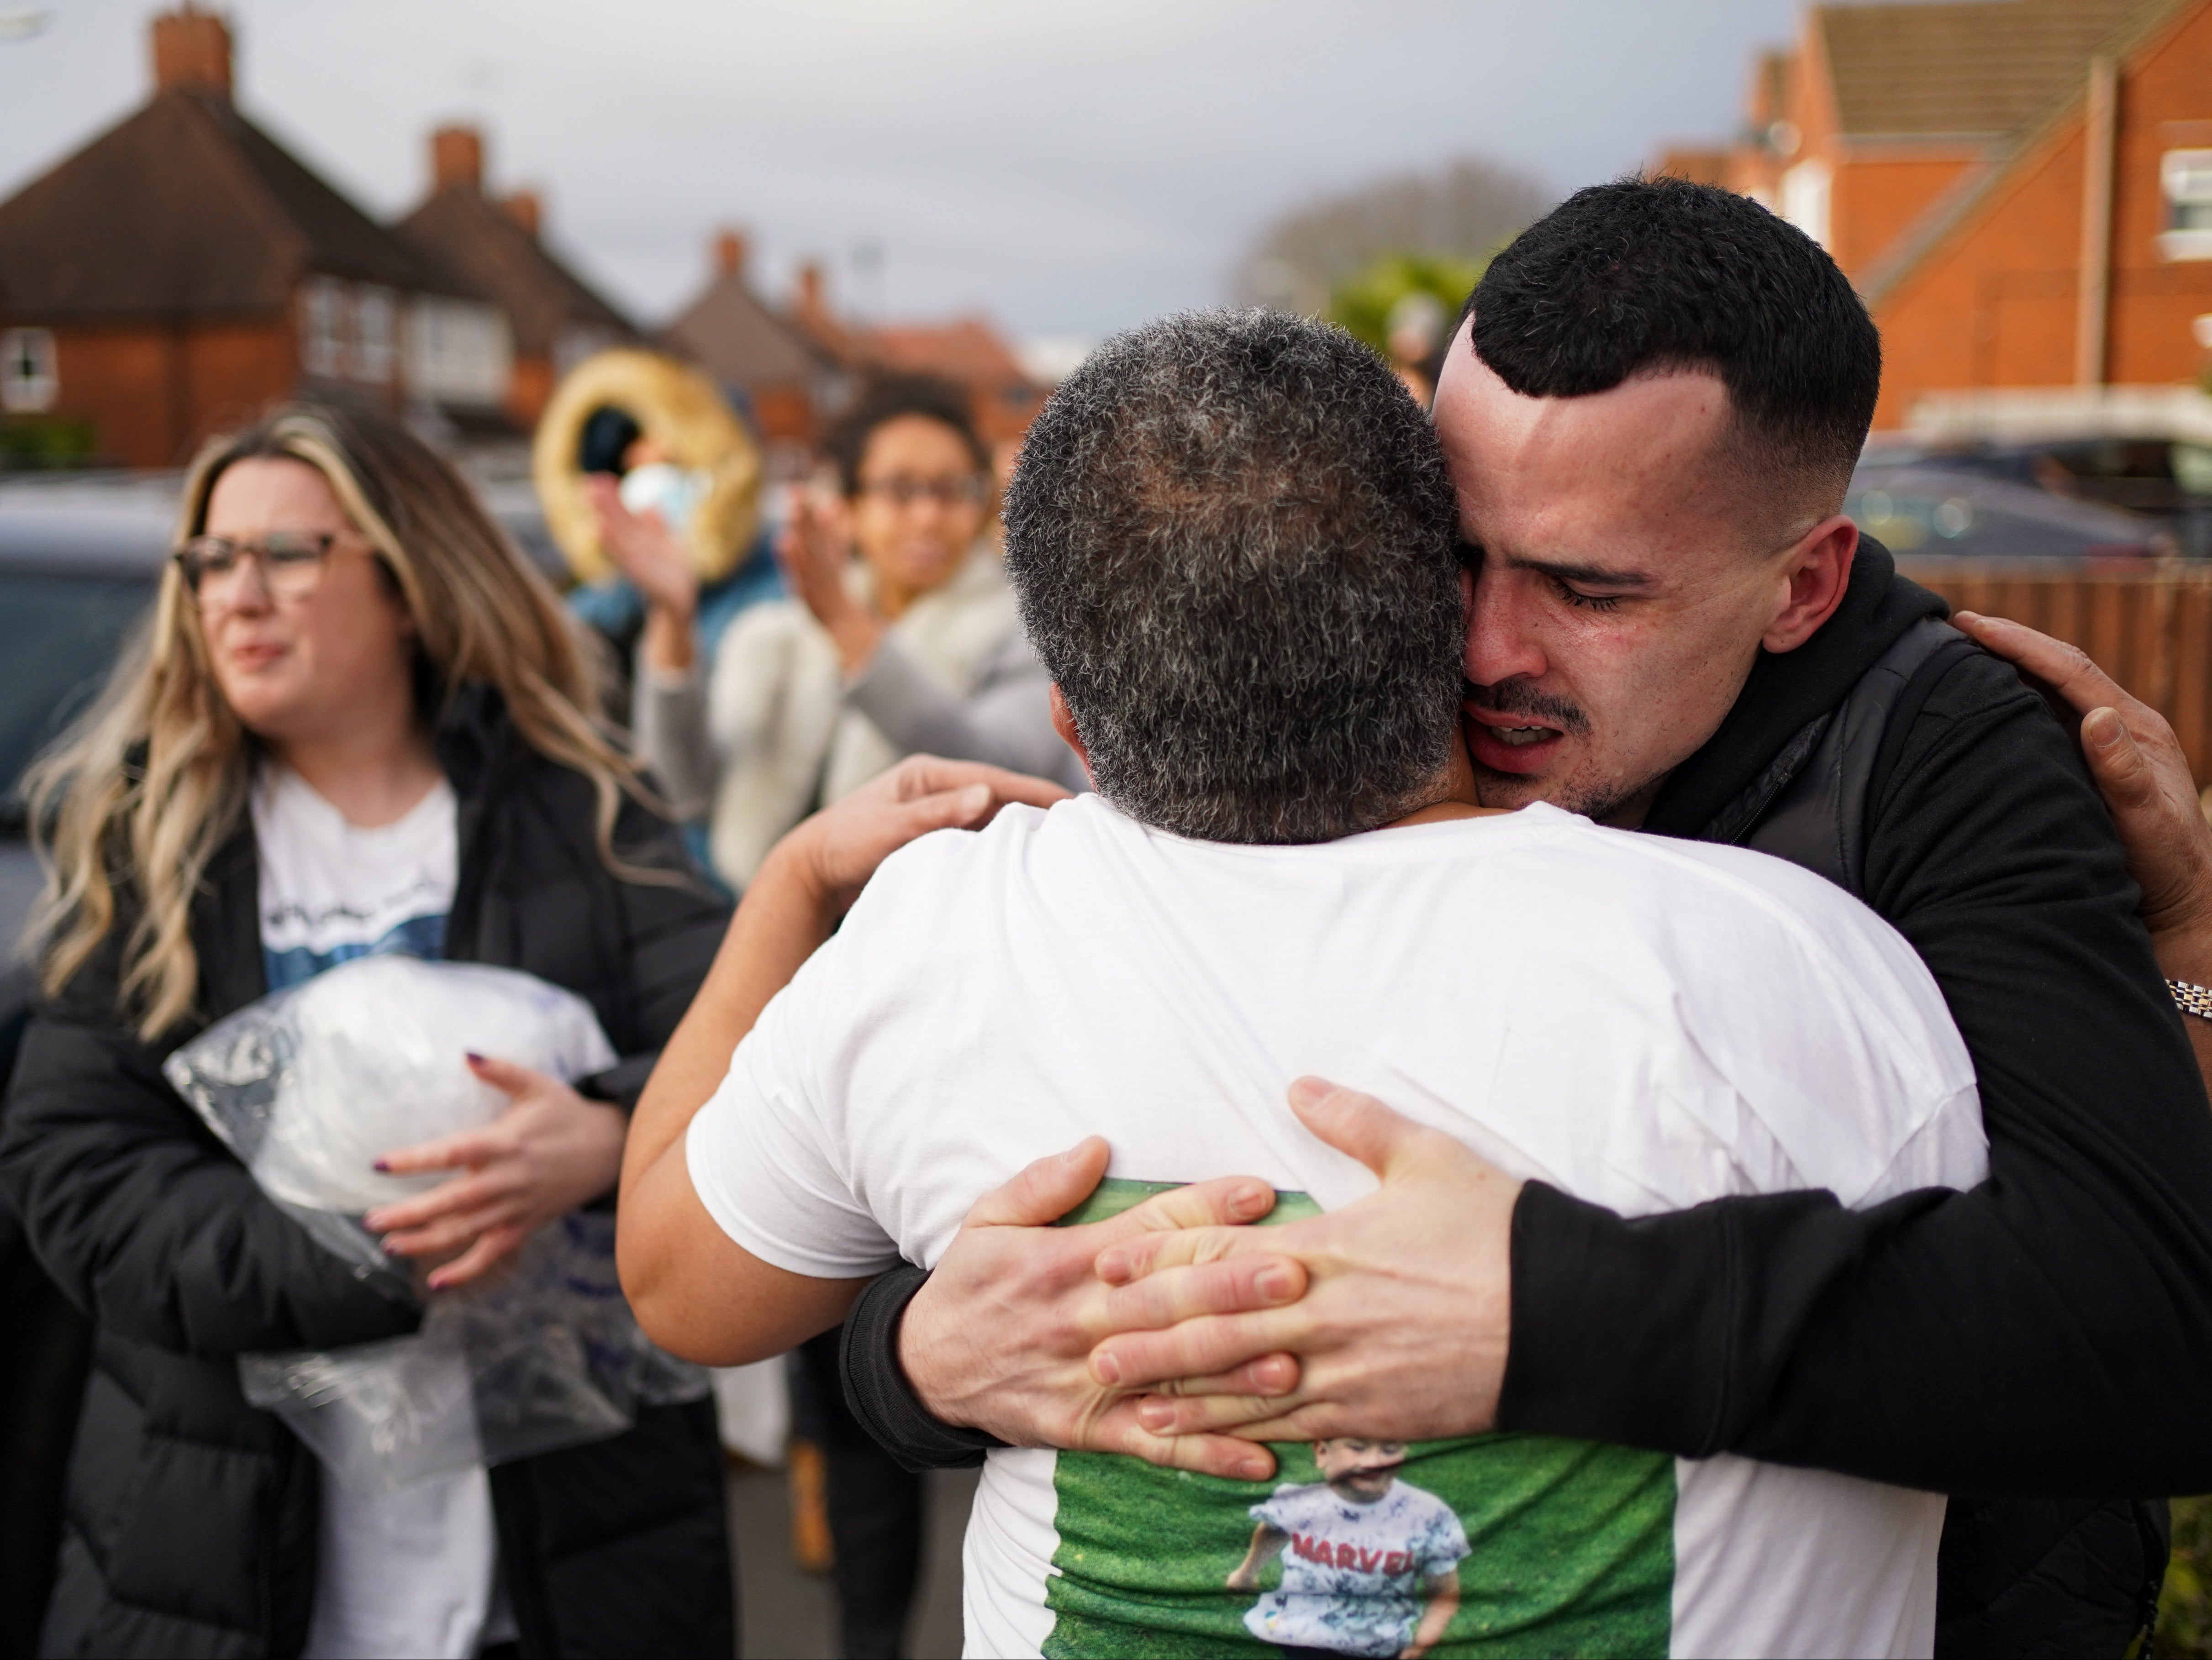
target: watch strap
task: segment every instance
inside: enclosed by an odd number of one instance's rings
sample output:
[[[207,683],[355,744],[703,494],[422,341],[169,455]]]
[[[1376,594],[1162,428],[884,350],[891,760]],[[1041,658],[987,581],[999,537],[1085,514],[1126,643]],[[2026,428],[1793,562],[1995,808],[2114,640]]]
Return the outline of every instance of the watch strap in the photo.
[[[2165,982],[2175,1004],[2184,1013],[2203,1020],[2212,1021],[2212,988],[2185,981],[2169,978]]]

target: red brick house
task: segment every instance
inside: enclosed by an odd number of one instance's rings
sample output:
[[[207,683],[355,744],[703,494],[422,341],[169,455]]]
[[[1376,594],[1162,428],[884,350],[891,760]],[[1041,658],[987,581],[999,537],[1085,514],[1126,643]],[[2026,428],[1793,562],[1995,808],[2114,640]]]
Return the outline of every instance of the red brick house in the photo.
[[[663,342],[672,349],[694,360],[720,385],[743,393],[763,435],[771,445],[811,446],[818,439],[820,422],[850,390],[846,360],[833,354],[776,313],[755,294],[747,278],[747,239],[735,229],[723,229],[712,240],[712,272],[707,288],[662,330]]]
[[[1672,151],[1662,169],[1724,184],[1766,203],[1826,245],[1861,292],[1883,334],[1886,372],[1876,430],[1897,428],[1968,399],[1985,406],[2065,391],[2086,409],[2112,401],[2115,389],[2178,388],[2204,377],[2212,363],[2212,0],[1940,0],[1935,3],[1838,4],[1808,9],[1794,49],[1762,56],[1755,71],[1743,136],[1730,148]]]
[[[639,331],[620,311],[574,274],[544,245],[540,197],[525,191],[495,201],[484,191],[483,139],[473,127],[448,125],[431,136],[432,191],[425,201],[392,228],[425,262],[467,284],[501,306],[512,328],[512,373],[501,403],[510,421],[526,432],[534,426],[560,377],[580,360],[609,346],[637,342]]]
[[[241,116],[231,100],[231,36],[222,19],[189,9],[154,20],[155,95],[147,105],[0,204],[0,419],[70,421],[89,425],[100,460],[143,468],[176,465],[209,433],[299,391],[362,398],[386,403],[496,404],[507,383],[509,346],[506,317],[469,285],[432,266]]]
[[[986,319],[970,316],[942,325],[889,324],[870,331],[866,339],[877,360],[892,371],[933,375],[968,389],[977,427],[985,442],[994,446],[1020,439],[1041,408],[1046,393],[1029,379],[1009,346]]]
[[[858,378],[888,373],[927,375],[951,382],[969,391],[975,426],[987,444],[997,447],[1018,440],[1041,407],[1046,392],[1029,379],[1011,348],[987,319],[971,316],[942,324],[902,324],[866,326],[839,318],[830,306],[820,267],[809,263],[799,269],[797,291],[784,317],[824,357]]]

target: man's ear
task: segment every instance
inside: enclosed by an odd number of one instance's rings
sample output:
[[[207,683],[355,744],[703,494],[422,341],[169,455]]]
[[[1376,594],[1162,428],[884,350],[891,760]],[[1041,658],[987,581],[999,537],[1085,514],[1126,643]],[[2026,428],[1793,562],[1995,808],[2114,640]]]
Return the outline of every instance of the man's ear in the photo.
[[[1785,555],[1784,566],[1789,587],[1784,603],[1761,638],[1761,645],[1769,652],[1780,653],[1796,650],[1811,638],[1837,609],[1847,591],[1858,541],[1858,528],[1850,518],[1838,513],[1812,528]]]
[[[1080,736],[1073,717],[1056,682],[1050,686],[1049,699],[1051,719],[1056,732],[1082,762],[1087,779],[1092,777],[1086,748]]]

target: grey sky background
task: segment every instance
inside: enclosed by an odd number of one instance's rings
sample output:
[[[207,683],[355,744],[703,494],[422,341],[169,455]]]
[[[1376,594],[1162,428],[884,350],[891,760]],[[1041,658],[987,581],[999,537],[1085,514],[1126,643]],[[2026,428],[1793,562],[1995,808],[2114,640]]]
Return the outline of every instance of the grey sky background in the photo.
[[[710,0],[231,0],[241,107],[374,213],[404,212],[426,189],[428,129],[462,118],[486,127],[493,189],[540,188],[550,239],[576,267],[649,323],[665,318],[703,279],[708,233],[726,221],[752,233],[757,283],[776,295],[800,257],[824,259],[837,300],[903,318],[986,311],[1018,336],[1097,336],[1164,311],[1225,299],[1235,260],[1270,216],[1322,191],[1472,153],[1524,168],[1559,193],[1647,162],[1668,139],[1724,136],[1739,117],[1753,49],[1792,33],[1794,0],[823,0],[768,5]],[[40,33],[0,42],[0,197],[130,112],[149,89],[148,0],[0,0],[0,12],[45,11]],[[854,251],[873,243],[884,256],[873,290],[854,282]]]

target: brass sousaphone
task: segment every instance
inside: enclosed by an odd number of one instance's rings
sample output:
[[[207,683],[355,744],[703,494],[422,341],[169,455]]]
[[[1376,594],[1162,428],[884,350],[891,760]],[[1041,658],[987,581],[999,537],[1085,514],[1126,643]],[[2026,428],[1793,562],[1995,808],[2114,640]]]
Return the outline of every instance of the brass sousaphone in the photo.
[[[757,530],[763,466],[758,448],[712,382],[690,366],[653,351],[623,348],[598,353],[578,364],[559,384],[538,424],[533,442],[532,471],[549,531],[579,583],[594,583],[617,573],[601,543],[593,513],[583,493],[580,447],[586,421],[599,408],[611,405],[627,414],[677,468],[705,475],[708,488],[682,533],[702,585],[711,585],[731,573],[750,547]]]

